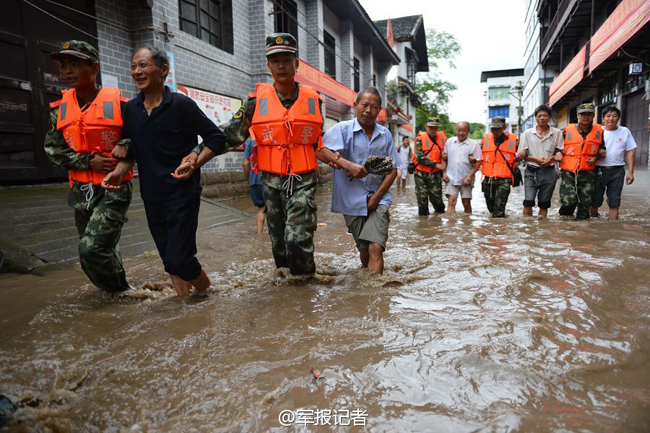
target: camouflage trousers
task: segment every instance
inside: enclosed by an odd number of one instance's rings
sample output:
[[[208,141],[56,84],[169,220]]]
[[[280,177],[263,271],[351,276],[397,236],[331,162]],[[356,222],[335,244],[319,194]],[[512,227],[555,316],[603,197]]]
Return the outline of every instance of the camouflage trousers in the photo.
[[[442,170],[431,174],[417,169],[414,176],[415,180],[415,189],[418,206],[418,214],[421,216],[429,215],[429,201],[433,206],[435,212],[445,212],[445,205],[443,201]]]
[[[575,173],[563,170],[561,174],[562,181],[560,187],[560,204],[559,215],[572,216],[577,206],[577,219],[590,219],[589,209],[591,205],[596,182],[596,170],[585,170]]]
[[[118,192],[108,192],[99,185],[92,185],[92,193],[87,189],[81,189],[79,184],[75,184],[69,194],[69,205],[75,209],[75,225],[80,236],[79,253],[81,267],[92,283],[99,288],[108,292],[119,292],[129,289],[118,245],[123,225],[127,220],[126,214],[132,198],[132,182],[126,182]]]
[[[272,244],[272,249],[275,262],[277,268],[285,267],[289,268],[292,274],[297,275],[315,273],[314,251],[314,234],[317,224],[317,209],[315,201],[316,183],[315,182],[299,186],[289,194],[285,189],[275,188],[264,183],[263,187],[264,197],[266,204],[266,212],[267,224]]]
[[[509,178],[485,178],[482,183],[482,191],[485,197],[487,208],[494,218],[504,218],[508,198],[511,191],[512,180]]]

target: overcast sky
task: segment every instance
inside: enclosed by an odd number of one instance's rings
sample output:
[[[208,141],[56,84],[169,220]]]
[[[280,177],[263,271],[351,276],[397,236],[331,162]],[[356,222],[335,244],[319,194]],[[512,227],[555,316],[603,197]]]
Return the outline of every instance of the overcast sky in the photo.
[[[425,28],[433,28],[453,34],[461,45],[462,51],[455,61],[457,69],[441,69],[441,77],[455,84],[459,88],[453,94],[447,110],[453,121],[464,120],[485,123],[485,99],[483,95],[485,84],[480,82],[481,71],[524,67],[525,31],[524,24],[525,0],[502,0],[497,2],[480,0],[425,0],[359,0],[373,21],[412,15],[423,15]]]

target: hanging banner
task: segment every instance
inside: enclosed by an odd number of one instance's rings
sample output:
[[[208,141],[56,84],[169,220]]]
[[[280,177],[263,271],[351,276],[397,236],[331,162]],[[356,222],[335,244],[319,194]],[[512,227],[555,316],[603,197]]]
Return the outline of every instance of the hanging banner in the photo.
[[[549,106],[552,106],[583,79],[586,53],[586,44],[555,79],[552,83],[550,87],[549,102]]]
[[[351,107],[356,97],[356,93],[339,82],[310,65],[302,60],[301,60],[294,79],[300,83],[314,87],[317,91]]]
[[[623,0],[592,37],[590,45],[589,74],[591,73],[614,53],[633,36],[640,30],[641,30],[650,19],[650,1],[646,0]]]

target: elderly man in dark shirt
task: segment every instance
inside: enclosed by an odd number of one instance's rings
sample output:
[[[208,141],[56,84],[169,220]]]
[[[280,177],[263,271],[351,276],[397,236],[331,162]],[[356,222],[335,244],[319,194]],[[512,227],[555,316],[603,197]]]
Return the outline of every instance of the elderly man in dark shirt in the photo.
[[[105,177],[103,186],[109,190],[119,188],[123,176],[132,163],[132,156],[137,161],[142,197],[149,227],[166,270],[170,275],[174,288],[180,297],[189,294],[192,285],[198,291],[205,291],[211,283],[196,257],[196,235],[201,192],[200,171],[196,170],[185,180],[176,170],[183,158],[197,146],[197,135],[202,136],[204,145],[218,155],[228,151],[225,135],[198,107],[194,101],[184,95],[173,92],[163,84],[169,70],[169,62],[165,52],[153,47],[147,46],[136,50],[131,62],[131,74],[137,86],[141,91],[137,97],[126,104],[123,112],[124,122],[124,136],[131,139],[130,155],[117,150],[114,156],[123,158],[114,171]]]

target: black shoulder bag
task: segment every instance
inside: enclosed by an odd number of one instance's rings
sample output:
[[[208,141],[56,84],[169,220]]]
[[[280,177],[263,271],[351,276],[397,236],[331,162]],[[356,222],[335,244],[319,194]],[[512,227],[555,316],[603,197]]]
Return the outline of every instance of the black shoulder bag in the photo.
[[[515,158],[514,164],[514,168],[509,164],[507,159],[501,151],[500,149],[500,145],[496,146],[498,152],[500,153],[503,158],[513,177],[513,186],[516,187],[520,186],[523,182],[523,177],[520,169],[517,165],[517,159]]]
[[[412,175],[415,171],[416,167],[418,164],[416,162],[410,161],[408,167],[408,173]],[[437,144],[435,140],[432,140],[433,144],[439,148],[442,156],[443,151],[438,144]],[[432,146],[425,154],[425,158],[432,151],[434,147]]]

